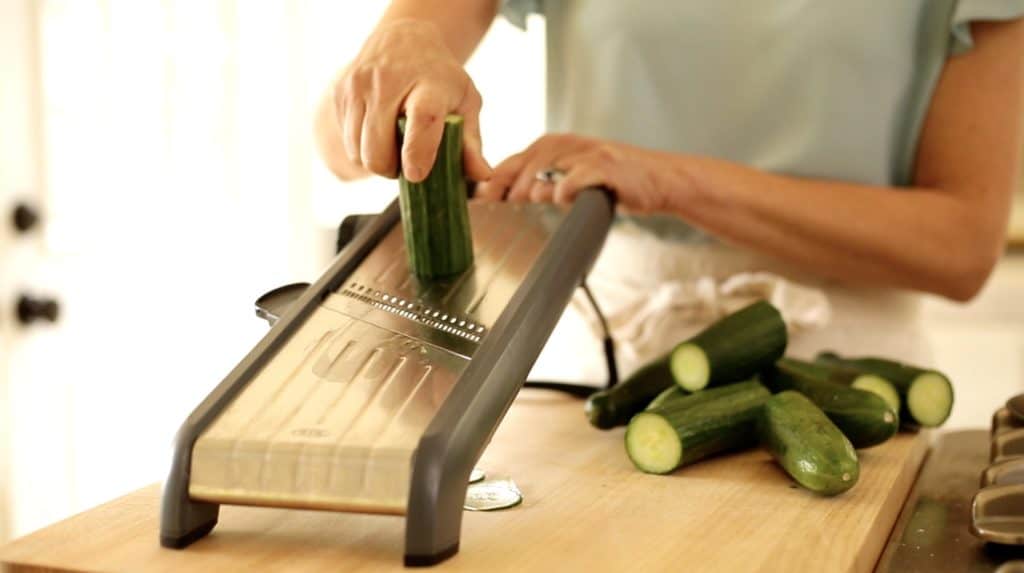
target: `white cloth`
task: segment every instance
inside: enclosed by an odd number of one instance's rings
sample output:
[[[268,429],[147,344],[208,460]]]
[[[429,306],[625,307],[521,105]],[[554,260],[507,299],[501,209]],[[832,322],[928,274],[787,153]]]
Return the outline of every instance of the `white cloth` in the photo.
[[[784,263],[717,243],[685,243],[660,239],[646,229],[625,221],[615,226],[587,281],[611,328],[621,375],[627,375],[717,319],[758,299],[767,300],[778,308],[786,321],[790,339],[788,355],[807,358],[826,348],[847,354],[879,354],[909,361],[930,362],[930,352],[920,332],[919,295],[887,289],[848,287],[803,273]],[[601,382],[606,378],[598,323],[585,298],[577,295],[563,317],[534,368],[530,378]]]

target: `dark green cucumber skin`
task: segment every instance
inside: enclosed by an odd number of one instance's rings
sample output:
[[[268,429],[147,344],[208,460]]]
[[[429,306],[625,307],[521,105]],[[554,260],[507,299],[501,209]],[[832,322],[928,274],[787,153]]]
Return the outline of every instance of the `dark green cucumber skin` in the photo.
[[[461,118],[449,116],[445,122],[443,135],[436,159],[427,177],[420,183],[411,183],[400,173],[399,178],[401,219],[410,269],[419,278],[429,280],[460,274],[473,264],[473,249],[467,202],[467,184],[464,176],[462,153],[463,125]],[[401,143],[405,122],[403,117],[399,122],[399,147]]]
[[[948,381],[948,377],[938,371],[926,369],[883,358],[873,357],[843,357],[833,352],[826,351],[818,354],[815,361],[820,364],[855,370],[859,373],[877,375],[891,382],[901,397],[901,408],[900,417],[904,422],[904,427],[908,429],[916,429],[920,427],[917,419],[909,409],[908,393],[915,380],[923,374],[934,372]],[[952,411],[952,403],[948,408]]]
[[[682,344],[695,344],[704,351],[710,365],[708,387],[745,380],[770,366],[784,354],[788,340],[785,322],[777,309],[767,301],[757,301],[717,321],[700,333]]]
[[[850,385],[860,376],[865,373],[860,370],[849,366],[836,363],[828,363],[815,360],[813,363],[809,362],[793,360],[794,362],[799,362],[803,367],[816,372],[816,375],[825,377],[830,381],[846,385]],[[788,358],[784,360],[792,360]]]
[[[686,391],[674,384],[660,393],[646,406],[645,410],[651,410],[658,407],[669,404],[689,395]]]
[[[796,391],[784,391],[774,395],[766,401],[762,409],[758,430],[762,443],[776,460],[798,484],[818,494],[829,496],[840,494],[854,486],[859,476],[859,462],[853,446],[847,438],[811,400]]]
[[[743,382],[719,386],[712,389],[699,391],[694,393],[688,393],[676,386],[670,388],[654,399],[657,400],[665,394],[670,394],[664,397],[660,403],[656,404],[652,401],[645,410],[651,411],[660,408],[693,407],[698,406],[708,401],[717,400],[731,395],[749,392],[749,383],[755,383],[763,385],[758,379],[754,378]]]
[[[585,405],[585,411],[591,424],[600,429],[608,429],[627,424],[636,413],[644,410],[653,399],[666,389],[673,387],[674,381],[668,366],[668,356],[666,355],[642,367],[623,381],[609,389],[591,395]]]
[[[858,372],[874,374],[889,380],[903,396],[909,391],[911,385],[917,377],[923,374],[937,371],[925,369],[891,360],[873,357],[844,358],[833,352],[822,352],[816,358],[816,362],[822,364],[848,368]]]
[[[772,394],[758,381],[749,381],[724,387],[698,392],[677,400],[667,406],[648,410],[647,414],[660,415],[674,428],[682,443],[682,457],[675,469],[720,453],[755,446],[758,439],[757,426],[762,407]]]
[[[799,392],[815,403],[844,434],[857,449],[867,448],[883,443],[899,431],[899,422],[896,414],[882,398],[870,392],[835,382],[830,379],[830,368],[819,365],[785,358],[779,360],[773,368],[765,371],[763,378],[774,393],[790,390]]]

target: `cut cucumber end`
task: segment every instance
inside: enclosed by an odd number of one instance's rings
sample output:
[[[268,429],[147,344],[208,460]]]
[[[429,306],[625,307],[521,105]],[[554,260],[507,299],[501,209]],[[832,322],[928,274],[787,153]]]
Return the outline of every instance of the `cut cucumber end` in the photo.
[[[936,427],[945,422],[951,412],[954,397],[952,386],[948,379],[938,372],[925,372],[914,379],[907,394],[907,407],[911,415],[917,423],[924,427]]]
[[[695,344],[685,343],[677,347],[672,353],[670,360],[670,368],[676,383],[686,391],[694,392],[704,389],[708,384],[710,377],[710,364],[705,351]]]
[[[891,382],[879,376],[870,374],[865,374],[857,377],[850,386],[873,393],[881,397],[894,412],[899,412],[901,402],[898,391],[894,387]]]
[[[679,466],[683,453],[682,442],[672,425],[660,415],[649,413],[640,413],[633,417],[627,428],[625,437],[626,449],[630,459],[638,469],[647,473],[662,474],[670,473]]]

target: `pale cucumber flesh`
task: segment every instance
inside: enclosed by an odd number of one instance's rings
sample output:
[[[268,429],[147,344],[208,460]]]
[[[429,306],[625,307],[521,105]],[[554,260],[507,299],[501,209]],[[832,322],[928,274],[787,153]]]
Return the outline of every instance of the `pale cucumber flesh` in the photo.
[[[682,443],[676,431],[668,421],[660,415],[645,412],[636,415],[630,423],[626,433],[626,447],[630,458],[637,467],[645,472],[659,474],[670,473],[679,466],[683,453]]]
[[[869,374],[857,376],[851,385],[852,387],[870,392],[881,397],[892,410],[894,412],[899,413],[901,402],[898,392],[890,382],[881,377]]]
[[[706,353],[696,344],[684,343],[674,350],[671,356],[670,365],[675,380],[685,391],[694,392],[704,389],[708,384],[710,377],[710,365]]]
[[[927,372],[914,379],[907,394],[907,407],[912,416],[923,427],[935,427],[941,425],[949,416],[953,401],[953,393],[951,385],[946,377],[936,372]]]

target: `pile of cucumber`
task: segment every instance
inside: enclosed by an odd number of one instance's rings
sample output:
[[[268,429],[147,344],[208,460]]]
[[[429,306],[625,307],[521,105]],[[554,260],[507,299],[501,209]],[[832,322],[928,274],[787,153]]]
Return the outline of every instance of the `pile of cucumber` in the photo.
[[[953,404],[953,386],[943,373],[876,357],[851,358],[824,351],[812,363],[784,356],[787,342],[786,326],[777,308],[761,300],[719,320],[694,337],[675,346],[668,354],[641,368],[621,384],[590,396],[585,409],[591,424],[603,430],[626,424],[625,441],[627,455],[637,468],[647,473],[664,474],[719,453],[762,445],[798,484],[821,495],[835,495],[851,489],[859,477],[858,449],[880,445],[902,428],[938,427],[948,418]]]

